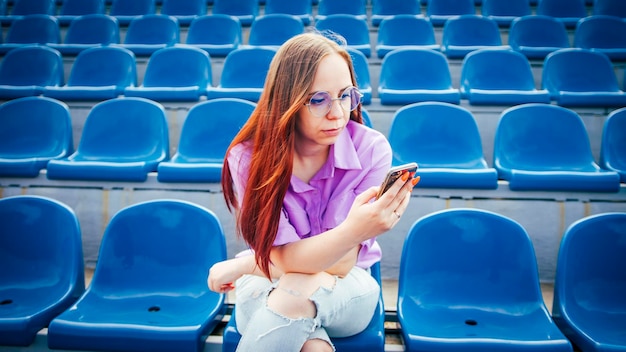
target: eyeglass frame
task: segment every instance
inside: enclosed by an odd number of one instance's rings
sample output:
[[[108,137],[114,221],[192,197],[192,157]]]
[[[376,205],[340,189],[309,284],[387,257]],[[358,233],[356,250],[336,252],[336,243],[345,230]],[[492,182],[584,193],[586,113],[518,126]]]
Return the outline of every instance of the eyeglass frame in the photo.
[[[335,101],[340,101],[340,105],[343,110],[347,110],[349,112],[354,111],[362,102],[361,100],[364,95],[359,91],[358,87],[350,86],[346,88],[341,92],[342,96],[337,98],[333,98],[330,92],[326,91],[316,91],[312,93],[309,99],[309,103],[305,103],[308,109],[311,114],[317,117],[321,117],[325,116],[332,110],[332,106]],[[311,110],[311,101],[316,94],[323,93],[328,95],[330,102],[327,106],[327,111],[323,114],[319,115],[315,113]],[[341,102],[344,99],[343,94],[349,90],[356,92],[358,98],[358,102],[353,108],[351,105],[349,109],[345,109]],[[350,94],[350,101],[352,101],[352,94]]]

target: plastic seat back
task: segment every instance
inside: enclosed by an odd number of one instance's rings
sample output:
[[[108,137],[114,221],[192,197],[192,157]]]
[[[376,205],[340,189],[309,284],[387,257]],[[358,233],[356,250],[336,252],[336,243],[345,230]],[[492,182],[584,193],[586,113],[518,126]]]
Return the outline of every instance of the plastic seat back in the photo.
[[[358,17],[363,19],[367,19],[366,0],[345,1],[323,0],[319,0],[318,6],[316,20],[320,20],[324,18],[329,15],[336,14],[347,14],[354,15]]]
[[[585,0],[541,0],[537,2],[536,13],[538,15],[544,15],[553,17],[564,23],[567,28],[575,28],[578,20],[587,16],[587,11],[585,3]]]
[[[256,17],[251,26],[249,35],[248,44],[254,46],[280,46],[289,39],[294,36],[304,32],[305,27],[301,19],[293,15],[280,13],[268,14],[262,16]]]
[[[373,88],[372,90],[369,68],[369,63],[367,57],[360,51],[356,49],[352,48],[347,48],[347,50],[350,54],[352,59],[354,71],[356,76],[357,86],[359,90],[363,95],[361,101],[363,105],[367,105],[371,103]]]
[[[54,16],[56,11],[56,0],[14,0],[11,12],[11,16],[22,16],[36,14],[43,14],[50,15]]]
[[[276,53],[276,49],[262,48],[250,48],[248,49],[239,49],[234,51],[227,56],[225,60],[220,82],[220,85],[225,88],[234,88],[243,87],[262,88],[264,84],[267,73],[271,61]]]
[[[43,14],[34,14],[17,18],[13,21],[7,33],[4,43],[9,44],[41,44],[43,45],[55,43],[59,43],[61,39],[58,20],[54,16]],[[8,48],[13,48],[18,47],[14,45]]]
[[[117,18],[103,14],[93,14],[89,15],[80,16],[73,20],[70,24],[65,37],[64,44],[92,44],[101,45],[116,44],[120,43],[120,32]]]
[[[213,14],[222,14],[234,16],[238,18],[242,26],[250,26],[259,12],[259,0],[214,0],[212,11]]]
[[[330,15],[323,19],[316,22],[315,25],[316,29],[323,32],[326,31],[330,31],[341,35],[345,40],[348,47],[351,47],[361,51],[368,59],[371,55],[371,45],[370,41],[369,28],[366,20],[357,17],[353,15],[343,14],[336,14],[334,15]]]
[[[623,269],[626,265],[626,212],[618,213],[602,213],[582,218],[572,224],[565,230],[561,243],[558,256],[554,290],[553,315],[555,322],[578,349],[586,351],[626,351],[626,342],[623,337],[626,326],[626,303],[623,298],[626,294],[626,273]]]
[[[219,220],[213,212],[199,205],[181,200],[159,199],[131,205],[117,212],[107,226],[101,241],[97,265],[90,286],[77,303],[51,322],[48,332],[48,343],[51,349],[177,351],[202,351],[207,337],[223,316],[224,301],[225,295],[209,291],[206,286],[206,274],[213,264],[226,259],[225,237]]]
[[[397,310],[407,351],[442,350],[500,350],[511,349],[546,351],[572,351],[571,346],[552,321],[541,294],[536,258],[531,240],[524,228],[514,220],[496,213],[479,209],[456,208],[438,211],[424,216],[414,223],[404,241],[400,264]]]
[[[303,23],[306,26],[310,25],[312,21],[312,17],[313,13],[311,0],[265,0],[264,15],[281,13],[284,14],[289,14],[298,17]]]
[[[61,25],[66,25],[70,24],[72,20],[79,16],[93,14],[105,14],[106,9],[105,0],[63,0],[57,17]]]
[[[140,16],[132,20],[128,28],[124,42],[124,44],[134,45],[133,44],[161,45],[170,46],[179,42],[179,27],[178,22],[175,17],[158,14]]]
[[[618,172],[622,183],[626,183],[626,108],[621,108],[611,112],[607,118],[604,124],[601,143],[600,160],[600,166],[608,170],[612,170]]]
[[[476,14],[476,10],[474,0],[428,0],[428,4],[426,6],[426,15],[435,26],[442,26],[450,18],[462,15],[471,15]]]
[[[382,58],[391,51],[400,48],[412,46],[422,47],[437,50],[441,47],[436,43],[434,27],[428,19],[418,15],[396,15],[382,20],[379,26],[376,47],[377,57]]]
[[[195,17],[205,15],[207,14],[207,0],[163,0],[161,6],[160,13],[176,17],[181,25],[188,26]]]
[[[617,60],[626,60],[626,22],[621,18],[616,16],[598,15],[583,18],[579,22],[575,31],[573,46],[579,48],[596,50],[604,53],[612,59]]]
[[[127,26],[135,18],[139,16],[156,13],[156,0],[113,0],[109,11],[109,15],[116,17],[121,25]]]
[[[509,26],[514,19],[519,17],[531,15],[531,7],[528,0],[510,0],[506,1],[492,0],[482,0],[481,9],[481,14],[496,21],[501,26]]]
[[[592,11],[592,15],[606,15],[615,16],[623,18],[626,18],[626,3],[620,0],[595,0],[593,6]]]
[[[44,197],[26,195],[0,198],[0,266],[4,268],[0,273],[0,292],[1,302],[0,317],[0,345],[29,346],[34,342],[38,332],[47,326],[51,320],[75,302],[85,289],[83,259],[80,225],[74,211],[59,201]]]
[[[459,58],[463,57],[470,52],[481,48],[498,47],[502,47],[502,40],[499,28],[495,21],[486,17],[478,15],[464,15],[448,19],[443,27],[442,42],[442,50],[448,58]]]
[[[530,59],[537,59],[542,60],[550,53],[557,50],[570,47],[570,43],[568,33],[564,24],[555,18],[550,16],[532,15],[516,18],[511,24],[509,32],[508,42],[511,48],[524,54]]]
[[[5,102],[0,107],[0,176],[23,177],[36,177],[40,174],[40,170],[46,167],[49,160],[63,158],[73,152],[72,125],[68,106],[63,102],[43,97],[24,97]]]
[[[380,25],[381,21],[386,18],[396,15],[402,14],[417,15],[421,14],[421,6],[418,0],[386,0],[382,1],[373,1],[372,8],[372,13],[371,17],[372,25],[376,27]]]
[[[0,89],[0,95],[6,98],[13,97],[19,97],[21,93],[28,95],[39,95],[45,86],[58,86],[64,84],[64,74],[63,61],[60,53],[56,50],[47,46],[33,45],[24,45],[8,52],[0,63],[0,86],[5,86],[4,89]],[[21,85],[29,91],[13,91],[13,89],[19,89]]]
[[[190,24],[187,34],[186,44],[198,47],[206,51],[213,57],[224,57],[241,45],[242,39],[242,29],[241,24],[238,18],[233,16],[221,14],[213,14],[196,17]]]

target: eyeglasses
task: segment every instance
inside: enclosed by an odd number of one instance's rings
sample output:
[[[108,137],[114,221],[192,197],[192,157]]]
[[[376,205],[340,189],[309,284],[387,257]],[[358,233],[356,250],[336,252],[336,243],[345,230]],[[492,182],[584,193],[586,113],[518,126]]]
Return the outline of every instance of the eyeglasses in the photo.
[[[339,101],[342,108],[346,111],[354,111],[361,102],[361,97],[364,95],[355,87],[349,87],[344,90],[339,98],[332,98],[329,92],[321,91],[315,92],[311,97],[308,104],[305,104],[313,115],[320,117],[325,116],[331,110],[333,102],[337,100]]]

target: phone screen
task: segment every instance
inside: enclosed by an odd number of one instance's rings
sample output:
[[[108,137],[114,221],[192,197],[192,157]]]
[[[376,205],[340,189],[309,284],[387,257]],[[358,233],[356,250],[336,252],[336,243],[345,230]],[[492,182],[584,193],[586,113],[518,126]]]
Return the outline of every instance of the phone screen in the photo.
[[[404,171],[413,172],[413,173],[417,171],[418,165],[415,163],[408,163],[403,165],[397,166],[390,169],[384,181],[381,186],[380,190],[376,198],[377,199],[381,197],[393,184],[397,179],[401,177]]]

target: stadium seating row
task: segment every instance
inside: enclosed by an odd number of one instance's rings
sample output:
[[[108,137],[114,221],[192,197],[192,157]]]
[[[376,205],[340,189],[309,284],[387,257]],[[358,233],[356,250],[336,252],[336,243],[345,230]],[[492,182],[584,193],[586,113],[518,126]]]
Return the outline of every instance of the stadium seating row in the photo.
[[[21,97],[42,95],[65,101],[99,101],[121,96],[142,97],[158,101],[195,101],[229,97],[257,101],[261,94],[270,63],[277,48],[262,46],[236,49],[228,54],[223,63],[219,84],[213,85],[212,60],[209,54],[195,46],[180,45],[161,48],[150,55],[141,85],[137,81],[136,55],[123,46],[98,46],[82,51],[73,62],[66,84],[62,54],[50,46],[25,45],[10,51],[0,63],[0,99],[8,100]],[[558,50],[548,55],[544,61],[542,72],[542,89],[535,88],[535,79],[528,59],[520,53],[507,48],[475,50],[465,56],[462,62],[460,88],[453,87],[449,63],[444,54],[434,50],[408,47],[393,50],[383,60],[376,94],[382,105],[403,105],[425,101],[440,101],[459,104],[462,98],[473,105],[511,105],[536,102],[545,103],[554,102],[561,106],[626,107],[626,93],[620,88],[613,64],[605,54],[592,50],[571,48]],[[367,60],[363,53],[353,48],[349,48],[354,64],[358,86],[364,95],[362,104],[369,105],[374,94]]]
[[[176,17],[182,25],[189,25],[195,17],[212,13],[236,16],[244,26],[249,26],[261,12],[265,14],[282,13],[290,14],[298,17],[307,25],[326,16],[336,14],[352,14],[366,20],[371,6],[371,25],[377,27],[386,16],[400,14],[425,15],[437,25],[442,25],[450,16],[481,13],[498,21],[500,25],[507,26],[513,18],[534,14],[551,16],[557,18],[569,27],[574,27],[577,20],[591,14],[609,14],[626,17],[626,7],[618,0],[541,0],[510,0],[505,2],[496,0],[421,0],[401,1],[385,0],[377,1],[359,0],[347,2],[340,2],[328,0],[268,0],[162,0],[157,5],[157,0],[62,0],[15,0],[11,8],[7,8],[7,0],[2,0],[0,4],[0,20],[5,25],[22,16],[32,14],[45,14],[57,16],[62,24],[66,25],[77,16],[89,14],[109,14],[116,17],[122,25],[127,25],[136,16],[159,13]]]
[[[169,134],[165,111],[161,104],[144,98],[125,97],[106,100],[93,106],[83,128],[78,148],[74,150],[72,142],[72,125],[68,107],[61,101],[44,97],[25,97],[0,104],[0,177],[38,177],[44,168],[48,179],[65,180],[145,182],[149,173],[156,172],[159,182],[219,182],[224,155],[231,140],[248,118],[255,106],[253,102],[232,98],[214,99],[198,103],[191,108],[183,125],[177,152],[170,159]],[[483,155],[480,134],[474,117],[470,111],[458,105],[439,102],[423,102],[404,106],[394,114],[388,138],[394,151],[393,165],[416,161],[420,164],[421,188],[497,189],[499,179],[508,181],[511,190],[539,190],[597,192],[619,192],[620,183],[626,183],[626,127],[626,108],[615,110],[606,120],[599,163],[593,159],[586,129],[579,115],[569,109],[549,104],[522,104],[502,111],[495,138],[493,168],[488,165]]]
[[[219,220],[211,210],[187,201],[160,199],[133,204],[117,212],[106,227],[101,241],[99,261],[89,287],[85,289],[80,224],[73,210],[58,200],[40,196],[21,195],[0,199],[0,263],[9,270],[0,271],[0,295],[3,309],[0,313],[0,346],[30,346],[39,331],[47,326],[47,343],[50,349],[164,351],[202,351],[207,337],[222,320],[226,310],[225,296],[206,289],[206,273],[213,264],[226,258],[225,236]],[[514,348],[542,351],[573,351],[573,346],[584,351],[625,350],[626,344],[621,337],[626,319],[622,306],[625,285],[626,213],[603,213],[579,219],[565,230],[560,244],[552,312],[545,305],[540,290],[535,253],[529,235],[519,223],[501,214],[479,209],[457,208],[430,213],[416,220],[406,235],[402,248],[397,303],[398,320],[406,352],[442,348],[496,350]],[[378,309],[366,331],[348,338],[333,339],[338,351],[383,351],[385,342],[384,310]],[[223,351],[234,351],[239,337],[232,314],[223,334]]]
[[[555,17],[539,15],[522,16],[512,20],[508,43],[503,45],[502,35],[496,20],[487,16],[471,14],[456,16],[447,20],[442,30],[441,44],[436,41],[434,24],[431,19],[416,15],[399,15],[389,16],[382,20],[376,34],[376,41],[372,48],[371,32],[366,20],[355,15],[338,14],[326,16],[315,23],[315,28],[322,31],[329,30],[341,34],[349,46],[362,52],[366,57],[370,58],[374,48],[378,57],[382,58],[393,49],[409,46],[425,47],[442,51],[448,58],[463,58],[468,52],[484,47],[510,47],[525,54],[531,59],[543,59],[548,53],[561,48],[575,47],[602,51],[618,62],[626,59],[626,21],[616,16],[598,15],[584,17],[577,21],[573,42],[571,45],[567,28]],[[64,55],[75,55],[86,48],[98,45],[123,44],[137,55],[146,56],[160,48],[177,44],[187,44],[201,47],[212,56],[223,57],[240,46],[278,46],[292,36],[305,32],[307,25],[295,16],[283,14],[270,14],[257,17],[252,23],[245,44],[240,21],[229,15],[205,15],[194,18],[186,33],[186,38],[181,40],[179,23],[174,17],[156,14],[140,16],[132,21],[121,42],[119,23],[115,17],[103,14],[78,16],[71,21],[64,38],[61,38],[59,22],[55,16],[40,14],[20,17],[12,23],[0,48],[2,55],[13,48],[28,44],[40,44],[55,47]]]

